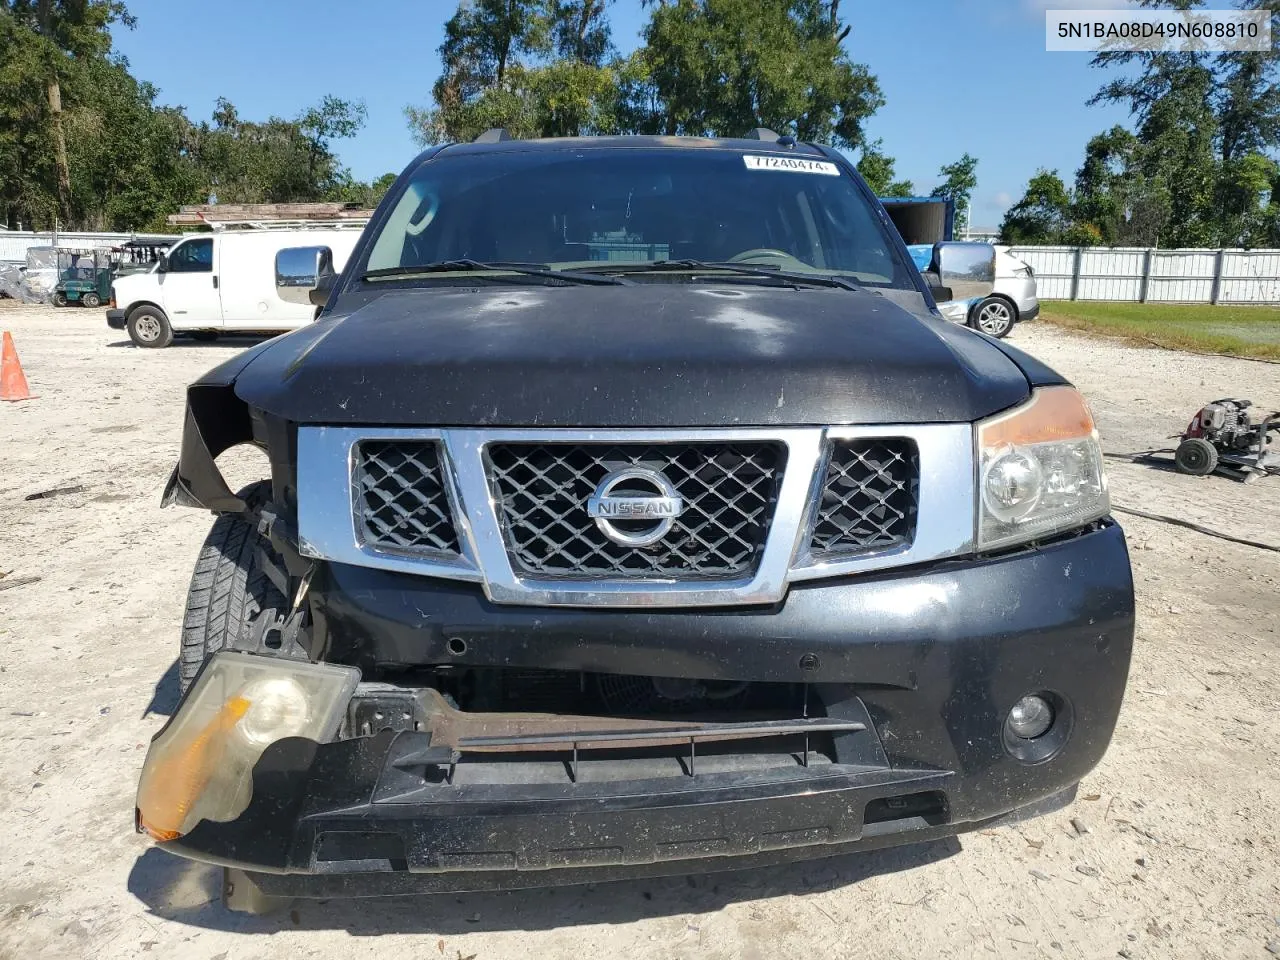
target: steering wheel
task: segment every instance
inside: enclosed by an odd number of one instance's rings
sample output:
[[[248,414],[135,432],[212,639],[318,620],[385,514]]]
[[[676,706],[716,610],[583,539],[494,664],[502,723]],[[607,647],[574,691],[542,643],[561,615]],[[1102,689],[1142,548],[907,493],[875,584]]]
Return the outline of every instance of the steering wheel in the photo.
[[[771,266],[784,270],[798,270],[802,271],[814,269],[812,265],[805,262],[789,252],[775,248],[756,248],[743,251],[729,258],[726,262],[737,264],[758,264]]]
[[[737,253],[725,262],[734,263],[744,263],[764,259],[782,259],[794,262],[799,262],[791,253],[775,248],[754,248]]]

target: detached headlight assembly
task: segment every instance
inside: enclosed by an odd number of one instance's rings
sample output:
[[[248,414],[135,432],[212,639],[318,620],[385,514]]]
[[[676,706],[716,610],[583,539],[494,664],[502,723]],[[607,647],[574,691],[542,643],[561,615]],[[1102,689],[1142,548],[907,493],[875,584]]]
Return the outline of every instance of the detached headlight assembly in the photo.
[[[202,820],[230,821],[244,811],[251,800],[253,768],[268,746],[281,739],[300,736],[324,743],[335,734],[360,675],[357,668],[277,659],[223,651],[211,657],[170,722],[153,739],[141,774],[136,805],[138,827],[159,842],[180,838]]]
[[[1094,421],[1082,396],[1072,386],[1039,387],[1025,405],[977,424],[978,465],[978,548],[986,551],[1041,538],[1082,525],[1106,515],[1110,508],[1101,452]]]

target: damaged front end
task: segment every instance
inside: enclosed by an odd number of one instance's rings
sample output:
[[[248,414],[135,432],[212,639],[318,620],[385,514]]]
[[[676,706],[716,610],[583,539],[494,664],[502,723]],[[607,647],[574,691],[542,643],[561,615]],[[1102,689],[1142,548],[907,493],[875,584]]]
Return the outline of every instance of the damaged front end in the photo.
[[[217,513],[239,513],[245,511],[247,503],[230,490],[215,461],[218,456],[234,446],[255,441],[248,405],[238,398],[231,383],[219,384],[200,381],[188,388],[180,458],[164,488],[162,506],[176,505],[207,509]]]
[[[283,896],[370,895],[419,890],[497,889],[691,869],[717,869],[762,856],[812,856],[814,848],[880,844],[903,832],[946,830],[949,770],[892,770],[863,702],[843,685],[717,683],[546,671],[438,671],[427,683],[358,682],[354,668],[221,652],[212,657],[170,723],[155,737],[145,765],[137,801],[137,827],[184,856],[253,872],[256,886]]]

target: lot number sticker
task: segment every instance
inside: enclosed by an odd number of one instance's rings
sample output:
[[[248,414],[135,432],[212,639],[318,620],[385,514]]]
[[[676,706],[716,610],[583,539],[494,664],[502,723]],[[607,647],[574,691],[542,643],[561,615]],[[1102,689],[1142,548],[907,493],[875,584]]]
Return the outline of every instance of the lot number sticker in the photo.
[[[834,163],[781,155],[766,156],[744,155],[744,161],[747,168],[751,170],[778,171],[804,173],[837,176],[841,175],[839,169]]]

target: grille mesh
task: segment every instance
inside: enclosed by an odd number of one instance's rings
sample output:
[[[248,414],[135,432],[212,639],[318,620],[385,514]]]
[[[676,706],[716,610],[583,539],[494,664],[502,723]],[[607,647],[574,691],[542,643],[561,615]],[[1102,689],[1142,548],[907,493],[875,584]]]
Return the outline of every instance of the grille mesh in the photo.
[[[910,543],[914,537],[918,506],[918,452],[915,442],[908,438],[868,438],[835,442],[823,487],[810,548],[814,554],[848,554],[874,551]]]
[[[767,539],[785,463],[785,447],[775,443],[733,443],[585,444],[492,444],[488,449],[491,479],[513,565],[525,573],[574,578],[626,578],[665,577],[725,579],[753,574]],[[610,541],[586,512],[587,501],[607,474],[630,466],[644,466],[662,473],[674,486],[684,502],[684,510],[663,538],[645,547],[624,546]]]
[[[368,440],[358,443],[354,476],[357,520],[366,543],[380,549],[405,552],[437,551],[458,553],[459,543],[443,481],[438,443],[431,441],[406,440]]]

